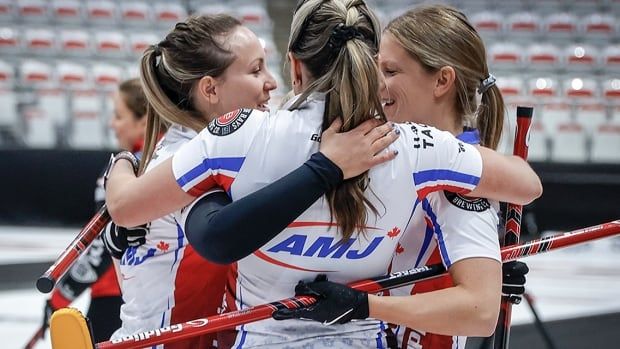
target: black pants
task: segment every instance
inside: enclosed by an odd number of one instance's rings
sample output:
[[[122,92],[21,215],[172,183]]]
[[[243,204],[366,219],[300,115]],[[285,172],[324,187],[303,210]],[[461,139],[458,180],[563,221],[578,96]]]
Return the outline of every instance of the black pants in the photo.
[[[94,339],[96,343],[109,340],[114,331],[121,327],[120,312],[120,308],[123,302],[121,296],[111,296],[109,297],[102,297],[92,298],[88,311],[87,316],[92,326]]]

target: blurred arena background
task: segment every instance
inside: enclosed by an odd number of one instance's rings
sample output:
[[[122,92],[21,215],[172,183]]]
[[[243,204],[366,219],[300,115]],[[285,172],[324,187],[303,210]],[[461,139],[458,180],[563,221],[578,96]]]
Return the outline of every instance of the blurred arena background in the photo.
[[[173,24],[191,14],[226,12],[237,16],[263,39],[270,69],[280,86],[272,95],[273,108],[288,90],[288,71],[283,66],[294,0],[178,0],[158,1],[86,0],[0,0],[0,182],[2,188],[0,202],[0,336],[3,348],[21,348],[41,322],[44,297],[34,290],[34,280],[45,270],[94,212],[93,194],[95,180],[116,144],[108,125],[112,112],[111,94],[122,80],[138,75],[138,59],[146,46],[160,41]],[[454,0],[441,2],[454,5],[466,14],[485,40],[491,70],[509,106],[501,150],[512,153],[516,105],[534,105],[535,111],[528,158],[543,180],[544,195],[524,211],[522,239],[538,238],[543,233],[570,230],[620,218],[620,57],[620,0]],[[598,242],[527,259],[531,269],[526,289],[531,292],[558,348],[616,348],[620,318],[620,244],[616,238]],[[515,307],[512,348],[546,348],[525,304]],[[423,1],[405,0],[370,0],[383,23]],[[479,342],[471,339],[467,348],[477,348]],[[37,348],[49,348],[49,343],[41,342]]]

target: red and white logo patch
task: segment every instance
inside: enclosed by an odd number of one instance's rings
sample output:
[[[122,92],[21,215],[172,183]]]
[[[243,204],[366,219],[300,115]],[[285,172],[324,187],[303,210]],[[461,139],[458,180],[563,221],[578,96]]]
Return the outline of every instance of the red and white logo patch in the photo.
[[[216,135],[221,136],[225,136],[230,134],[234,132],[241,127],[250,115],[252,111],[251,109],[239,109],[223,115],[215,119],[208,125],[208,129],[210,133]]]

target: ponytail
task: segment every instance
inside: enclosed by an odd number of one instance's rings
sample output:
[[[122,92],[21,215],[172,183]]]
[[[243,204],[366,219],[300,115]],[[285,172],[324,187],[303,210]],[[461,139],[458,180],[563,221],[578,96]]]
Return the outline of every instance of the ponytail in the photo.
[[[504,122],[505,107],[503,98],[499,89],[496,85],[493,85],[485,92],[482,95],[477,117],[477,127],[480,133],[481,141],[481,145],[492,149],[496,149],[500,140]]]
[[[306,66],[314,79],[290,109],[295,109],[313,92],[326,92],[326,106],[322,129],[326,128],[337,118],[342,118],[342,131],[349,131],[367,119],[377,116],[385,120],[379,96],[379,73],[376,60],[380,33],[378,21],[362,0],[346,0],[336,1],[310,0],[301,5],[294,15],[289,42],[289,51]],[[376,216],[378,212],[364,194],[368,186],[368,174],[366,172],[356,177],[349,179],[327,194],[332,219],[336,220],[343,236],[343,241],[349,240],[355,230],[360,230],[364,234],[369,208]]]

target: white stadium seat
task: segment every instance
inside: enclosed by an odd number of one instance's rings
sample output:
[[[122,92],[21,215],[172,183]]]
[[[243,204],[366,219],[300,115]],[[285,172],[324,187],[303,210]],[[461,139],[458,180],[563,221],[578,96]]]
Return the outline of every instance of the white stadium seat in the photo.
[[[575,120],[578,122],[590,133],[594,132],[599,126],[607,122],[607,111],[603,99],[593,99],[589,99],[574,106],[575,114]]]
[[[540,119],[544,126],[545,130],[552,132],[556,129],[559,124],[565,124],[572,121],[571,107],[567,100],[561,98],[547,99],[543,104],[540,104],[539,112],[537,109],[537,114],[541,115]]]
[[[0,19],[4,22],[8,22],[15,19],[15,7],[13,1],[9,0],[0,0]]]
[[[201,5],[196,8],[196,14],[200,15],[219,14],[232,14],[234,10],[230,7],[222,3],[213,3],[215,4],[211,4]]]
[[[560,83],[557,78],[549,76],[538,76],[532,78],[528,80],[527,84],[528,84],[529,95],[537,99],[546,99],[555,97],[559,96],[561,88]]]
[[[541,28],[541,18],[537,14],[530,12],[519,12],[513,14],[508,17],[507,24],[507,34],[513,41],[513,38],[525,38],[530,39],[540,32]]]
[[[92,68],[94,83],[96,88],[100,90],[110,91],[114,91],[118,86],[121,82],[123,78],[122,70],[117,66],[109,64],[100,63],[98,64],[94,64]]]
[[[35,107],[30,108],[26,108],[22,114],[26,124],[26,133],[24,139],[25,143],[30,147],[35,148],[52,148],[56,146],[57,138],[54,122],[43,110]]]
[[[16,29],[9,27],[0,27],[0,53],[18,53],[21,49],[21,42],[20,37]]]
[[[548,135],[544,128],[544,124],[538,120],[534,120],[531,125],[529,136],[528,147],[528,160],[533,161],[546,161],[549,155],[548,146]]]
[[[57,50],[57,46],[55,41],[56,35],[52,30],[45,28],[40,28],[38,29],[26,29],[24,32],[24,39],[25,51],[27,54],[44,55],[51,55],[55,54]]]
[[[611,15],[599,13],[596,13],[585,16],[582,20],[581,23],[581,33],[585,36],[587,40],[593,40],[598,39],[603,40],[607,40],[615,34],[616,30],[616,25],[615,18]]]
[[[37,22],[48,22],[48,9],[46,1],[40,0],[17,0],[17,11],[19,15],[24,21]]]
[[[27,86],[38,86],[42,87],[53,86],[57,85],[57,82],[53,73],[52,67],[48,64],[44,63],[40,61],[32,60],[26,60],[21,63],[20,68],[20,77],[22,85]]]
[[[545,43],[547,44],[534,44],[527,48],[524,59],[526,66],[531,69],[550,71],[558,69],[562,67],[562,63],[559,49],[553,44]]]
[[[488,56],[489,64],[496,68],[511,70],[520,69],[522,64],[523,56],[522,58],[523,49],[520,45],[510,42],[498,42],[489,46],[488,51]]]
[[[100,116],[103,105],[101,95],[95,91],[91,90],[89,91],[76,91],[72,94],[71,99],[72,124],[70,138],[70,145],[75,148],[80,149],[94,149],[101,148],[105,143],[104,128]]]
[[[236,12],[238,17],[242,22],[242,23],[250,28],[255,30],[258,32],[263,32],[269,30],[271,27],[271,21],[265,7],[258,5],[252,5],[248,4],[248,5],[239,6]]]
[[[470,17],[470,21],[479,33],[484,37],[495,37],[499,36],[502,32],[502,24],[506,16],[498,12],[483,11],[475,14]]]
[[[124,1],[120,3],[120,11],[121,19],[124,25],[128,25],[149,26],[152,20],[152,9],[147,2],[134,2]]]
[[[597,84],[596,80],[589,78],[574,77],[566,79],[564,83],[563,88],[564,95],[572,99],[595,98],[600,97],[600,91]]]
[[[82,6],[82,2],[77,0],[53,0],[51,3],[51,10],[53,18],[58,22],[63,23],[77,23],[82,22],[84,18],[84,14]]]
[[[549,40],[557,42],[559,40],[571,40],[576,34],[578,30],[577,23],[577,18],[574,14],[563,12],[558,13],[553,13],[544,19],[543,32]]]
[[[63,88],[72,89],[83,89],[90,83],[89,76],[87,70],[85,66],[75,62],[69,61],[62,61],[57,64],[58,80],[61,84]]]
[[[557,126],[553,135],[553,142],[551,156],[551,161],[578,163],[585,162],[587,158],[587,152],[586,148],[587,140],[583,126],[575,122],[564,123]]]
[[[592,162],[615,163],[620,163],[620,123],[608,123],[599,126],[593,135],[592,139],[591,154],[590,158]]]
[[[5,61],[0,61],[0,106],[2,106],[2,110],[0,113],[0,128],[12,130],[14,133],[19,127],[19,116],[17,110],[17,96],[13,89],[14,85],[15,75],[14,67]]]
[[[503,97],[507,100],[514,99],[522,99],[526,95],[525,90],[523,79],[517,76],[502,76],[498,77],[496,83],[501,92]]]
[[[59,31],[59,45],[62,52],[67,55],[74,56],[87,56],[92,54],[93,50],[92,51],[91,41],[92,41],[88,32],[82,30],[74,29],[67,29]]]
[[[604,69],[608,72],[613,72],[615,73],[620,72],[620,45],[617,44],[608,46],[603,50],[602,55],[602,64]]]
[[[86,3],[87,15],[88,23],[107,25],[113,25],[116,23],[118,16],[118,10],[115,2],[107,0],[99,0],[95,1],[87,1]]]
[[[172,2],[173,3],[167,2],[169,3],[157,3],[153,6],[155,21],[158,25],[168,27],[172,27],[174,24],[183,20],[187,17],[187,13],[185,9],[181,4]]]
[[[572,71],[594,70],[600,66],[599,58],[601,53],[592,45],[580,44],[572,44],[565,48],[564,53],[564,59],[567,66],[567,70]]]
[[[158,43],[162,39],[154,33],[130,33],[128,37],[129,49],[132,54],[136,56],[141,56],[148,46]]]
[[[95,40],[95,49],[98,54],[106,56],[118,57],[126,55],[127,51],[125,43],[126,39],[125,35],[123,33],[115,31],[100,31],[95,34],[94,42]]]

